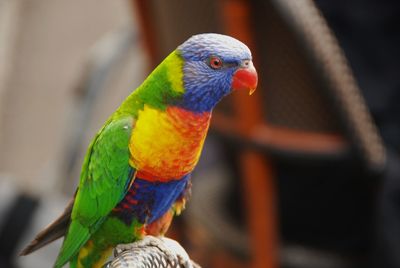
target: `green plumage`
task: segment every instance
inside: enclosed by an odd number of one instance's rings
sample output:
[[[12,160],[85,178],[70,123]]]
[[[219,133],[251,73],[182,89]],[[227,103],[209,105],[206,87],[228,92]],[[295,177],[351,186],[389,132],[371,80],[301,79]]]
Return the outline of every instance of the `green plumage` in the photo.
[[[120,114],[128,114],[136,118],[137,118],[139,110],[143,110],[144,104],[151,106],[153,108],[164,111],[167,107],[170,100],[180,96],[183,92],[182,71],[183,60],[181,56],[177,51],[173,51],[146,79],[123,103],[115,113],[114,116]]]
[[[89,148],[83,164],[82,173],[71,217],[71,223],[55,265],[56,268],[61,267],[71,258],[75,256],[83,245],[87,242],[90,237],[104,221],[109,213],[124,196],[133,177],[128,175],[132,172],[132,168],[128,165],[129,157],[129,152],[128,145],[134,120],[130,117],[117,115],[109,120],[96,136]]]

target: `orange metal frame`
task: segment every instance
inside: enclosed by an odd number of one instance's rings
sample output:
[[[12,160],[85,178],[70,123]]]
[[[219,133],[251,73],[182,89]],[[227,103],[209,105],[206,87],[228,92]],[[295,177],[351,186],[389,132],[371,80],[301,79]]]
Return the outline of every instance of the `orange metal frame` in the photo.
[[[345,153],[349,148],[348,142],[340,134],[322,133],[317,133],[313,132],[290,129],[282,127],[272,126],[265,123],[259,124],[253,127],[244,137],[235,118],[232,118],[220,113],[214,113],[212,120],[213,129],[220,133],[228,133],[233,138],[245,138],[250,142],[265,148],[270,148],[282,151],[295,152],[308,154],[313,153],[319,155],[333,155]]]
[[[244,149],[241,153],[240,158],[243,182],[245,192],[246,206],[252,256],[251,263],[251,267],[257,268],[266,267],[271,268],[278,267],[278,248],[277,225],[274,177],[271,161],[263,155],[250,149]],[[255,66],[257,66],[257,53],[251,25],[251,18],[249,2],[244,0],[236,0],[232,1],[222,0],[223,20],[226,33],[246,43],[250,48],[253,54]],[[262,98],[259,97],[257,92],[251,97],[243,95],[246,92],[236,92],[239,94],[233,94],[234,107],[236,116],[235,120],[240,134],[245,137],[249,137],[254,129],[263,124],[264,120],[262,114]],[[262,82],[259,87],[262,87]]]

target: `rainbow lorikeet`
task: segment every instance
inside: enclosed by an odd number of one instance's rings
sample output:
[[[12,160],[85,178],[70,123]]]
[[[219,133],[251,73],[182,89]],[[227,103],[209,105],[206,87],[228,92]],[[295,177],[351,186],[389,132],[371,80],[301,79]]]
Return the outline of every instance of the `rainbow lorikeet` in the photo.
[[[251,52],[245,44],[231,37],[218,34],[200,34],[191,37],[170,54],[122,104],[109,118],[94,138],[89,146],[83,163],[79,185],[74,198],[61,216],[33,240],[21,254],[26,255],[64,235],[65,237],[54,267],[60,268],[70,261],[71,267],[101,267],[115,245],[139,240],[145,235],[163,235],[167,230],[174,214],[179,214],[185,203],[185,194],[190,186],[190,176],[198,161],[208,129],[213,108],[222,98],[234,90],[247,89],[252,93],[257,85],[257,74],[252,62]]]

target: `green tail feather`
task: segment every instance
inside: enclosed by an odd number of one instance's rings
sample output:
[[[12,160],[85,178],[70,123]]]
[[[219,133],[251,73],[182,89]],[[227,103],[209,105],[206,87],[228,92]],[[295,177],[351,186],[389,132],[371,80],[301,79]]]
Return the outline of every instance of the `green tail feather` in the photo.
[[[70,268],[77,268],[78,266],[78,254],[75,254],[77,255],[73,257],[70,261]]]
[[[84,227],[77,221],[72,221],[69,227],[68,232],[56,261],[54,268],[61,268],[69,261],[74,257],[74,259],[77,259],[77,256],[80,249],[89,239],[90,235],[88,228]]]

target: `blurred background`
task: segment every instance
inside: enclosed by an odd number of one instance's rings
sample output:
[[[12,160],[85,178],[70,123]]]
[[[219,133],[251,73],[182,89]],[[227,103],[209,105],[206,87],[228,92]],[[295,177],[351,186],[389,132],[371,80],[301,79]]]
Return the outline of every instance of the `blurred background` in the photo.
[[[60,214],[76,187],[83,155],[90,140],[108,116],[168,53],[194,33],[215,32],[231,35],[248,44],[252,51],[260,82],[258,90],[251,98],[238,92],[224,100],[214,112],[212,125],[202,157],[193,177],[193,195],[183,216],[176,218],[168,234],[183,245],[193,259],[204,267],[332,268],[375,267],[400,267],[400,168],[398,155],[400,151],[400,51],[400,5],[398,1],[358,0],[349,1],[333,0],[195,0],[191,1],[133,0],[76,0],[64,1],[42,0],[0,0],[0,267],[51,267],[59,250],[61,240],[27,257],[17,257],[19,250],[40,230]]]

